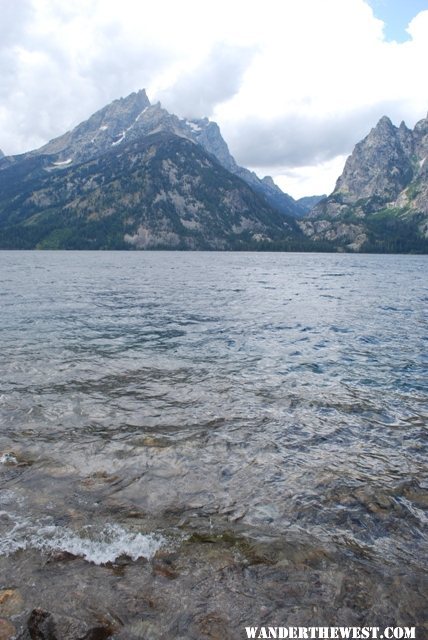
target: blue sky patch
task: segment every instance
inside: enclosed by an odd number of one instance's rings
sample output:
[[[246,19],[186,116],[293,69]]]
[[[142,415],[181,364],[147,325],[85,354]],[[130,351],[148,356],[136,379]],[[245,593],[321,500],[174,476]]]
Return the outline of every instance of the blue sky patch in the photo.
[[[372,7],[374,14],[385,23],[385,40],[390,41],[404,42],[409,39],[409,35],[405,30],[411,20],[420,12],[428,9],[428,0],[368,0],[368,4]]]

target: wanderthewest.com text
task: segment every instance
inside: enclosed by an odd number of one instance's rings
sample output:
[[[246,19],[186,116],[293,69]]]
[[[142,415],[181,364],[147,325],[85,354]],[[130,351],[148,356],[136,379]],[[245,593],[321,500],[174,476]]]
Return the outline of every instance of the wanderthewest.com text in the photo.
[[[388,627],[384,628],[380,627],[300,627],[250,626],[245,628],[247,639],[279,639],[302,640],[369,640],[373,639],[386,640],[411,640],[416,638],[415,627]]]

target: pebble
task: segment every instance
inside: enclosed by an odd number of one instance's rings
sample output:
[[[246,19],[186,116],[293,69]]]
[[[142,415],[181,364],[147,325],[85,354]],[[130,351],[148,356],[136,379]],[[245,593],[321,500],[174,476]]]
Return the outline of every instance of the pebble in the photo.
[[[12,589],[0,590],[0,615],[4,616],[9,617],[18,613],[22,610],[23,606],[23,599],[19,591]]]
[[[0,640],[11,640],[15,637],[17,632],[14,626],[7,620],[0,618]]]
[[[128,636],[139,640],[161,640],[164,636],[162,632],[156,623],[149,620],[143,620],[133,624],[129,626],[124,629]]]

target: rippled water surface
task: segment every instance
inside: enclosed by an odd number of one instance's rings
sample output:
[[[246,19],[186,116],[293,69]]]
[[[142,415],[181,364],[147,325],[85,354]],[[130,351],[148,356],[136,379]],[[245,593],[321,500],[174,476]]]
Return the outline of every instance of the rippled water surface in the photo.
[[[427,550],[428,264],[426,257],[408,256],[218,253],[0,252],[0,535],[0,589],[15,589],[21,605],[0,612],[25,636],[28,616],[38,606],[53,614],[58,628],[70,619],[89,625],[104,624],[112,638],[242,638],[248,624],[412,624],[425,631]]]

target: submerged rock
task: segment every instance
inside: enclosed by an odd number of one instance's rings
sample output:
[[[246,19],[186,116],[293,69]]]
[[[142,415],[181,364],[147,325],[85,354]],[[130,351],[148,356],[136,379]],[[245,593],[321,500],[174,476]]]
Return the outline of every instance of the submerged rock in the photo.
[[[232,626],[229,620],[226,620],[219,612],[211,612],[202,617],[198,622],[198,628],[203,637],[212,640],[232,640],[235,635],[231,629]]]
[[[57,638],[53,616],[48,611],[41,609],[34,609],[31,614],[27,624],[31,640],[57,640]]]
[[[6,589],[0,591],[0,615],[4,616],[9,617],[18,613],[22,610],[23,606],[23,599],[19,591],[12,589]]]
[[[159,575],[172,580],[177,578],[179,574],[176,570],[173,558],[171,557],[159,557],[159,556],[154,559],[153,564],[153,575]]]
[[[145,619],[146,620],[139,621],[132,624],[123,629],[123,634],[119,636],[121,640],[161,640],[164,636],[162,631],[157,624],[153,620]]]
[[[106,640],[112,636],[114,629],[109,625],[99,624],[89,625],[83,621],[63,616],[59,616],[54,619],[53,615],[48,611],[41,609],[34,609],[32,612],[28,621],[28,630],[32,640]]]
[[[0,619],[0,640],[14,640],[12,639],[16,637],[16,630],[12,623],[7,620],[3,619]]]

